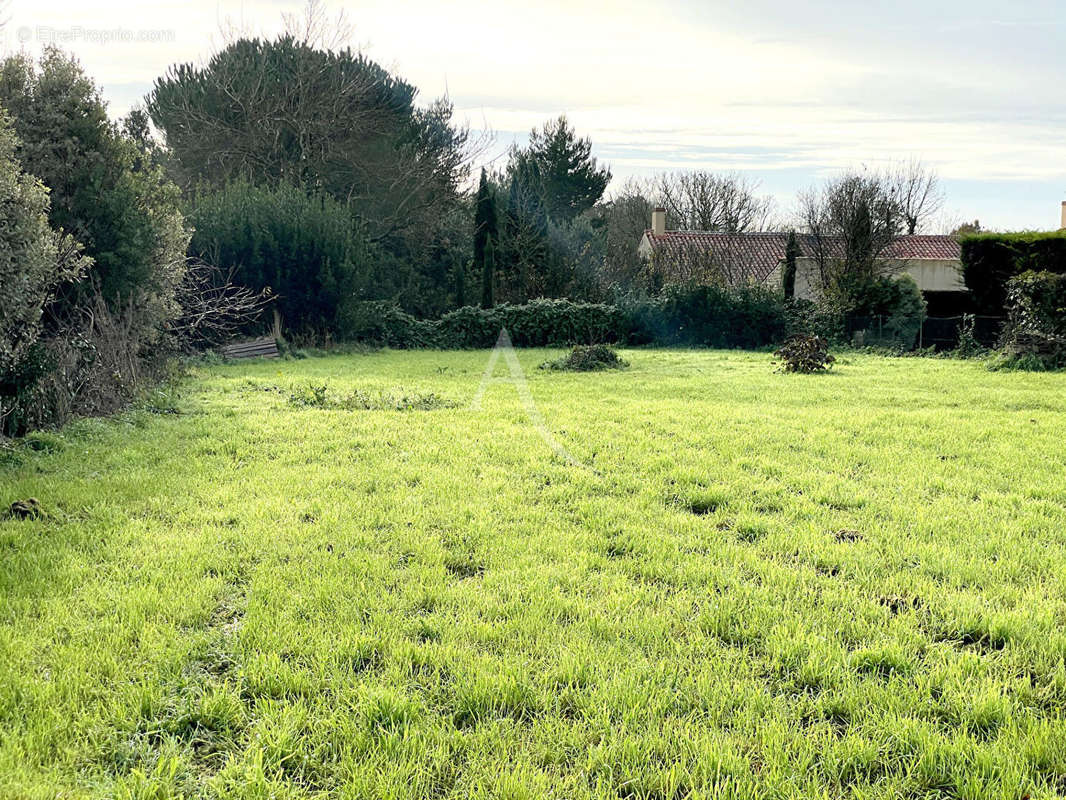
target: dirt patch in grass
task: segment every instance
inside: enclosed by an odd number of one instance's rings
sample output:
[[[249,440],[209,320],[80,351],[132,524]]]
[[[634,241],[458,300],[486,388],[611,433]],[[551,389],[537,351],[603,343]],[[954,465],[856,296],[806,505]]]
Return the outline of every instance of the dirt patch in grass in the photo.
[[[485,565],[478,561],[462,556],[449,556],[445,558],[444,565],[448,573],[462,580],[482,576],[486,569]]]
[[[853,543],[865,539],[865,535],[858,530],[848,529],[841,529],[834,532],[834,537],[838,542],[847,543]]]

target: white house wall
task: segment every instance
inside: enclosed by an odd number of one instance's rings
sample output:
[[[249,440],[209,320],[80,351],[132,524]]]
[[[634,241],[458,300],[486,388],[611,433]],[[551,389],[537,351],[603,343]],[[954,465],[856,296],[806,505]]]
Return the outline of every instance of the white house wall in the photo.
[[[914,259],[910,260],[886,262],[897,273],[906,273],[912,276],[920,289],[924,292],[964,292],[968,291],[963,281],[959,262],[954,260]],[[818,273],[816,260],[809,258],[798,258],[797,263],[797,272],[795,288],[795,296],[804,299],[815,299]],[[779,267],[768,279],[770,285],[781,286],[781,271]]]

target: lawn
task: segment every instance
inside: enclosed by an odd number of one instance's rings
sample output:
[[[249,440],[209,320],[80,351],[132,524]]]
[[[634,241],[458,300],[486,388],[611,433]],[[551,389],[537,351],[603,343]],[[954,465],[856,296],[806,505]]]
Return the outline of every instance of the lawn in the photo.
[[[980,363],[847,355],[825,376],[775,374],[766,354],[635,349],[626,371],[582,374],[537,371],[552,351],[519,352],[538,411],[574,465],[543,440],[511,383],[491,383],[478,410],[470,407],[489,353],[387,352],[194,368],[178,391],[111,420],[82,420],[59,434],[40,434],[0,456],[0,504],[35,496],[47,517],[0,522],[0,797],[691,798],[1042,798],[1066,795],[1066,374],[989,373]]]

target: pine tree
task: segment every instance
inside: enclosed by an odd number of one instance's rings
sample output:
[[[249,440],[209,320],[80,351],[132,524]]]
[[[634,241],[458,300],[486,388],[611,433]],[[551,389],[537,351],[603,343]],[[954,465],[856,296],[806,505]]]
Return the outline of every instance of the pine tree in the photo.
[[[494,284],[495,262],[495,250],[492,238],[489,238],[486,243],[484,251],[482,269],[482,307],[488,309],[494,307]]]
[[[785,256],[785,263],[783,273],[783,286],[786,299],[792,299],[795,294],[795,286],[797,266],[797,260],[799,253],[798,243],[796,238],[795,231],[790,231],[786,245]]]
[[[544,204],[549,217],[556,223],[570,223],[578,216],[593,207],[602,197],[611,178],[610,169],[598,167],[596,158],[592,156],[592,144],[589,138],[579,138],[564,115],[544,125],[542,129],[531,131],[529,147],[525,155],[536,167]]]

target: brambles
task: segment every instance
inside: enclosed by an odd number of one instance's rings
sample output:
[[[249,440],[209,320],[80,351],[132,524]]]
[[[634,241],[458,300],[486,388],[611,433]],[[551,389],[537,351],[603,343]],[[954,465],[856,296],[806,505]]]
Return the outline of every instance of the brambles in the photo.
[[[798,373],[815,373],[829,369],[836,360],[828,351],[828,342],[822,337],[815,335],[798,335],[790,338],[774,353],[775,358],[781,362],[780,371]]]
[[[1029,271],[1007,282],[1008,323],[1003,337],[1005,362],[1003,366],[1038,371],[1066,367],[1066,275],[1049,272],[1035,272]]]
[[[951,355],[957,358],[978,358],[987,355],[988,351],[977,339],[975,333],[976,324],[974,314],[965,314],[960,325],[958,342]]]
[[[396,411],[429,410],[450,407],[454,404],[434,392],[425,393],[404,391],[397,393],[385,391],[368,392],[357,389],[344,396],[333,396],[328,386],[324,384],[309,384],[292,390],[288,399],[289,404],[297,407],[355,411],[360,410],[392,410]]]
[[[580,346],[576,347],[565,357],[551,361],[544,361],[539,368],[548,370],[584,372],[611,369],[622,369],[628,366],[628,362],[624,360],[609,346],[601,345]]]

